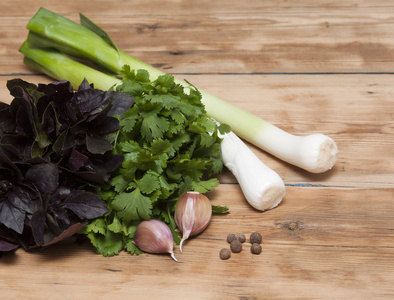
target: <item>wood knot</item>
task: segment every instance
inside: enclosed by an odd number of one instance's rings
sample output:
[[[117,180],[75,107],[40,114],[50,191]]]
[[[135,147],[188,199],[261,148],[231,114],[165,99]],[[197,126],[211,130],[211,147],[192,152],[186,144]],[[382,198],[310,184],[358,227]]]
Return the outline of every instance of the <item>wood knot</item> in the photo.
[[[299,223],[295,221],[292,221],[287,224],[287,228],[292,231],[299,229]]]
[[[276,224],[277,228],[281,228],[286,229],[292,231],[300,230],[301,228],[300,229],[301,222],[297,221],[288,221],[284,222],[277,222]]]

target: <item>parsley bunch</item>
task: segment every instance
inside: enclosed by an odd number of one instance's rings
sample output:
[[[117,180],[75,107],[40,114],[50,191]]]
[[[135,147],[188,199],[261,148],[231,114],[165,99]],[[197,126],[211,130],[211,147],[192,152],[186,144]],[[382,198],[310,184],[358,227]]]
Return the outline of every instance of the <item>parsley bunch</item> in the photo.
[[[159,219],[167,223],[173,232],[175,240],[180,242],[175,231],[176,225],[173,218],[177,198],[184,192],[192,190],[204,193],[216,187],[219,183],[218,178],[211,177],[222,170],[220,139],[218,133],[228,132],[229,127],[225,125],[218,126],[216,122],[207,116],[199,91],[191,84],[187,94],[184,87],[174,82],[174,78],[168,74],[160,76],[151,82],[147,70],[140,70],[136,72],[125,66],[122,71],[123,79],[122,84],[116,87],[116,91],[133,95],[134,101],[133,107],[124,113],[120,121],[120,129],[116,141],[114,154],[124,156],[124,160],[120,168],[112,174],[108,185],[102,189],[101,196],[111,211],[103,217],[96,219],[86,227],[85,232],[98,252],[108,257],[124,250],[134,253],[140,252],[132,242],[136,227],[142,220],[152,218]]]

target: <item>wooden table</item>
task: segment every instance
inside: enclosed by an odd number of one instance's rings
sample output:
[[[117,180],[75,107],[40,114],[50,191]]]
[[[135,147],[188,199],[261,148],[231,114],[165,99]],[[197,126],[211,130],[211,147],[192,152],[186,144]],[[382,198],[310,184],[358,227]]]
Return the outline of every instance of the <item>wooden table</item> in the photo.
[[[232,174],[222,174],[220,186],[208,195],[213,203],[230,206],[230,214],[214,217],[209,227],[200,235],[186,242],[183,254],[176,247],[176,254],[184,263],[175,263],[168,255],[148,255],[133,256],[126,253],[108,258],[95,254],[89,243],[53,246],[38,252],[29,253],[19,250],[0,259],[0,290],[2,299],[361,299],[393,299],[394,295],[394,141],[394,2],[388,0],[280,1],[276,0],[226,1],[147,0],[91,1],[42,1],[13,0],[0,2],[0,99],[8,103],[11,99],[5,84],[8,79],[19,77],[34,83],[51,82],[48,78],[25,66],[18,49],[28,33],[24,26],[41,5],[78,22],[78,13],[82,12],[105,29],[121,49],[177,77],[186,78],[199,88],[210,91],[292,133],[301,135],[320,132],[330,136],[337,142],[340,152],[337,163],[332,170],[323,174],[313,175],[285,163],[248,144],[258,157],[281,176],[286,184],[287,194],[279,207],[262,213],[252,209],[246,202]],[[219,249],[228,246],[225,240],[228,233],[243,232],[248,236],[254,230],[263,234],[263,252],[259,255],[251,255],[246,244],[244,250],[225,261],[219,259]]]

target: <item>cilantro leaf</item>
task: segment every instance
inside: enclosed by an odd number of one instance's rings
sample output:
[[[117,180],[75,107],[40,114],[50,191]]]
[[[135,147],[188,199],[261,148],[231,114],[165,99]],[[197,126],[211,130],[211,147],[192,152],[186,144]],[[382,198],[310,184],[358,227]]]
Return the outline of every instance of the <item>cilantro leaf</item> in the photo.
[[[212,206],[212,213],[215,214],[225,214],[229,213],[229,208],[227,206],[213,205]]]
[[[104,219],[102,218],[98,218],[93,220],[80,232],[83,233],[98,233],[104,235],[106,231],[106,223]]]
[[[125,244],[124,246],[125,250],[126,250],[132,254],[134,254],[138,255],[143,253],[133,242],[133,240],[129,238],[130,239],[125,239],[124,244]]]
[[[141,133],[144,138],[148,141],[152,141],[154,139],[162,138],[164,133],[164,132],[168,130],[170,126],[169,122],[167,120],[156,115],[155,112],[147,112],[149,113],[144,113],[142,114],[143,118],[141,126]]]
[[[115,198],[112,203],[112,208],[117,211],[118,215],[123,221],[128,222],[135,220],[144,219],[149,219],[151,213],[152,207],[152,202],[149,197],[143,195],[138,187],[134,191],[130,192],[125,192],[118,194]]]
[[[96,234],[92,232],[87,233],[87,236],[90,240],[92,244],[95,248],[97,253],[99,253],[103,255],[104,256],[113,256],[117,254],[122,250],[123,250],[123,238],[122,234],[118,233],[115,233],[109,230],[108,229],[104,235],[100,234]]]
[[[172,153],[171,144],[169,140],[157,139],[152,142],[151,147],[152,154],[157,155],[161,154],[162,153]]]
[[[153,171],[149,170],[148,170],[141,179],[137,181],[137,184],[141,192],[142,193],[149,194],[156,190],[160,188],[159,174]]]
[[[208,180],[202,181],[196,182],[196,181],[192,183],[192,190],[195,191],[199,192],[203,194],[204,194],[209,191],[214,189],[219,183],[219,180],[216,178],[211,178]]]

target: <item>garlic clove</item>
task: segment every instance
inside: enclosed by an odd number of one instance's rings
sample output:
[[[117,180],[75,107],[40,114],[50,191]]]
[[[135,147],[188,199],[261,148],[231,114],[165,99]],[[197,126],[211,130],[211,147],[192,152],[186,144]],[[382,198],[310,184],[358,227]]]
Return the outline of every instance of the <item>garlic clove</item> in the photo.
[[[164,222],[153,219],[143,221],[138,225],[133,239],[133,243],[141,250],[148,253],[169,253],[175,261],[180,262],[179,260],[175,258],[174,251],[174,245],[175,245],[172,233],[170,229]]]
[[[212,216],[212,206],[209,199],[204,195],[198,192],[188,191],[180,196],[177,202],[174,215],[175,221],[179,228],[182,233],[182,238],[180,244],[180,250],[182,253],[182,246],[184,241],[190,237],[202,232],[208,226]]]

